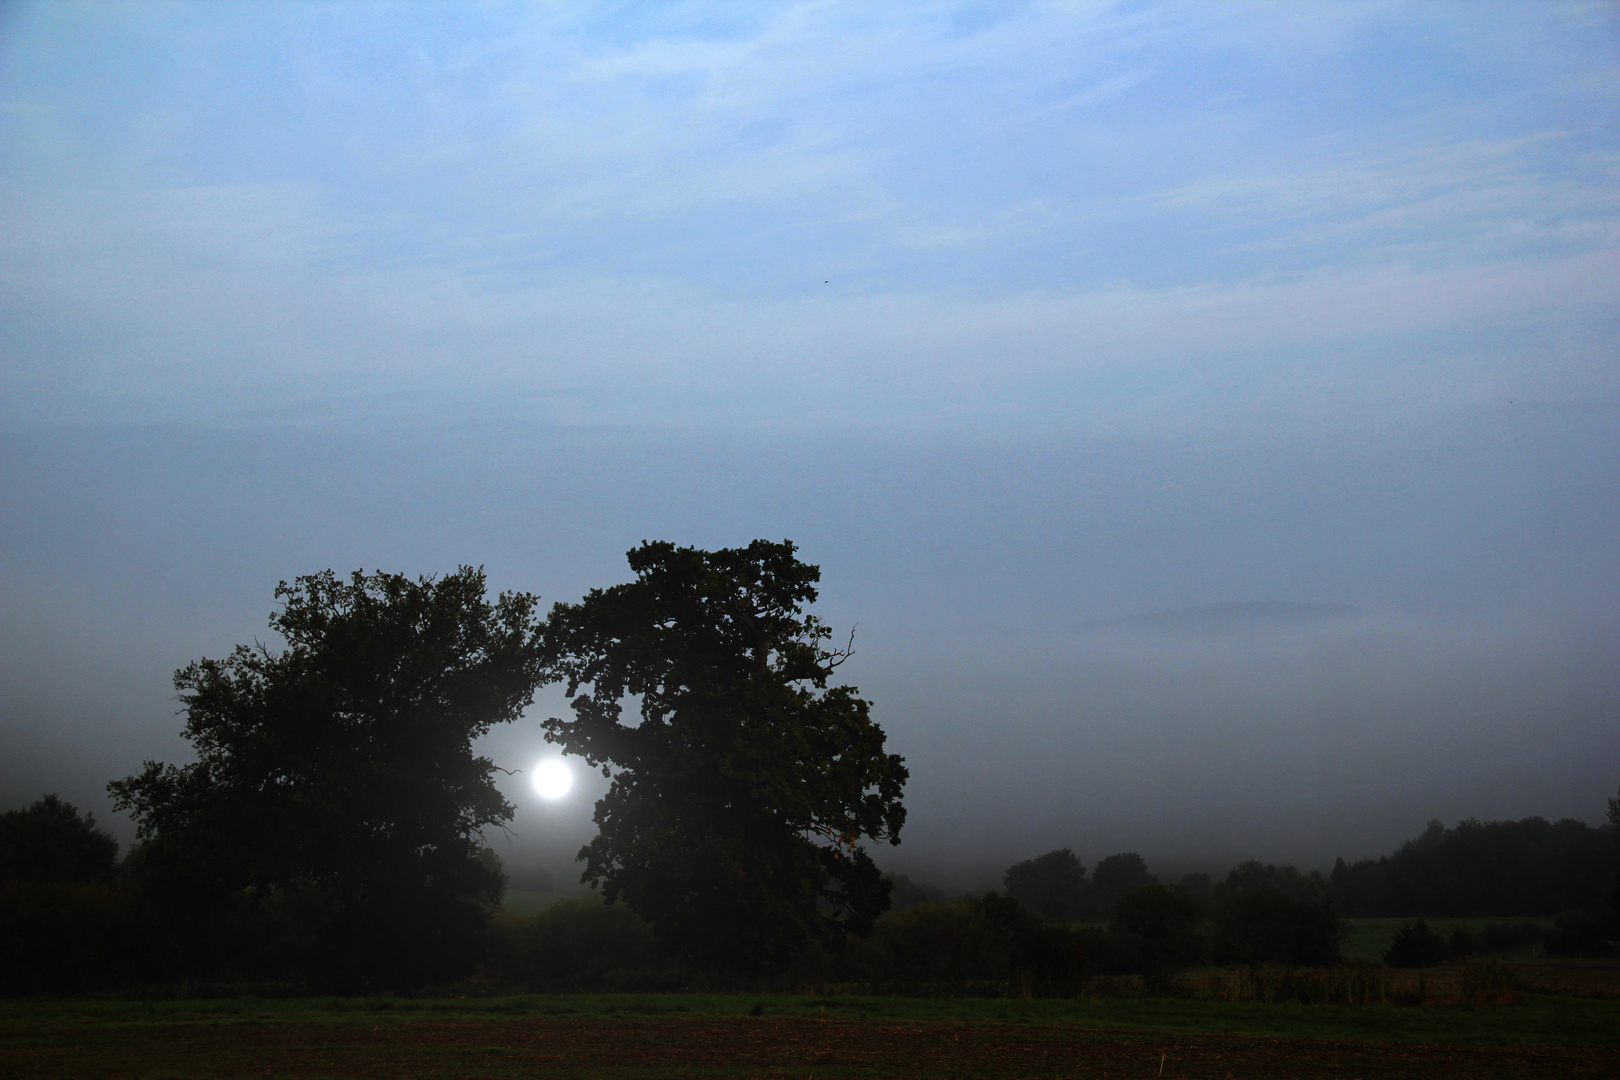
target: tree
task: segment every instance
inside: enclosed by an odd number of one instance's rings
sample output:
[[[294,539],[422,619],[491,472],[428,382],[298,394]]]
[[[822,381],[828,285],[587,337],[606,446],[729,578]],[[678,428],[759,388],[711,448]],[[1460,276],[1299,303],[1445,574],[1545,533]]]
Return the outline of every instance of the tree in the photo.
[[[1126,852],[1108,856],[1099,861],[1093,872],[1090,906],[1095,913],[1112,916],[1114,906],[1121,897],[1157,880],[1149,872],[1145,861],[1138,853]]]
[[[1617,838],[1620,838],[1620,797],[1607,799],[1607,822],[1611,829],[1610,844],[1611,849],[1615,848]],[[1606,897],[1611,909],[1620,915],[1620,869],[1617,869]]]
[[[627,554],[636,579],[554,607],[547,625],[547,655],[566,679],[574,718],[546,721],[547,738],[613,777],[610,789],[595,807],[599,835],[582,849],[583,878],[651,922],[662,944],[692,964],[738,973],[763,975],[817,946],[839,947],[847,933],[866,934],[887,906],[890,889],[860,842],[863,837],[896,843],[906,815],[900,797],[908,774],[900,756],[883,753],[885,736],[854,687],[826,685],[835,668],[851,654],[826,647],[831,630],[802,607],[816,599],[820,569],[797,560],[793,543],[757,540],[746,547],[713,551],[647,542]],[[639,699],[634,721],[622,719],[625,700]]]
[[[79,991],[115,984],[125,975],[138,945],[129,931],[132,911],[117,884],[117,840],[96,827],[94,818],[50,793],[26,808],[0,814],[0,995]]]
[[[903,874],[884,874],[885,878],[891,883],[890,902],[890,911],[896,912],[924,904],[938,905],[950,902],[950,895],[942,888],[929,884],[915,881]]]
[[[1419,919],[1414,925],[1403,923],[1391,940],[1389,947],[1384,950],[1383,957],[1390,966],[1398,968],[1425,968],[1444,961],[1450,956],[1446,941],[1433,931],[1425,920]]]
[[[1220,892],[1225,895],[1268,889],[1297,899],[1319,901],[1331,895],[1331,883],[1318,871],[1302,873],[1292,865],[1277,866],[1272,864],[1263,864],[1256,860],[1249,860],[1231,869],[1220,887]]]
[[[119,808],[132,811],[145,844],[141,856],[171,916],[203,924],[276,910],[301,912],[313,978],[333,985],[407,987],[454,974],[473,964],[472,942],[502,887],[498,868],[481,856],[481,829],[508,821],[513,810],[492,783],[494,764],[472,753],[471,740],[521,714],[542,675],[535,596],[506,593],[490,604],[482,570],[464,566],[442,579],[356,572],[344,581],[329,571],[280,584],[273,595],[283,603],[268,621],[288,647],[240,646],[224,660],[199,659],[174,675],[197,762],[180,767],[147,761],[143,772],[108,785]]]
[[[1019,862],[1006,871],[1003,884],[1008,892],[1040,919],[1051,922],[1069,923],[1078,917],[1082,908],[1086,886],[1085,868],[1073,851],[1065,848],[1051,851],[1034,859]]]
[[[80,815],[77,809],[54,794],[48,794],[24,809],[0,813],[0,883],[57,881],[64,882],[105,881],[113,875],[119,843],[109,834],[97,828],[93,815]]]
[[[1509,917],[1551,917],[1564,910],[1598,908],[1620,869],[1620,845],[1614,841],[1618,832],[1573,819],[1550,822],[1538,816],[1514,821],[1461,820],[1450,830],[1437,820],[1391,855],[1349,863],[1337,862],[1329,881],[1343,911],[1350,916]]]

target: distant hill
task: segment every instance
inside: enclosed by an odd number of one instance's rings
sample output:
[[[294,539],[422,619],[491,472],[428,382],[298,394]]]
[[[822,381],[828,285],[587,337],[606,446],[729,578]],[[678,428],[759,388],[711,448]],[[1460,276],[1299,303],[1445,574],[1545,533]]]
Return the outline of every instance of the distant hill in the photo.
[[[1359,609],[1344,605],[1302,602],[1264,601],[1241,601],[1209,604],[1137,616],[1087,623],[1084,627],[1092,629],[1126,629],[1175,634],[1245,633],[1292,629],[1328,623],[1363,613]]]

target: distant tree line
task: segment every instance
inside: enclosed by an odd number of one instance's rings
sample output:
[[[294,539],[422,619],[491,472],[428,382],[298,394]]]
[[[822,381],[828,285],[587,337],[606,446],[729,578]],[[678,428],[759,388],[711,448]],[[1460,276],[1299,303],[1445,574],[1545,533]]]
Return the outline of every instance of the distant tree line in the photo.
[[[958,899],[902,876],[887,879],[895,909],[840,947],[807,949],[770,976],[791,985],[833,981],[922,991],[1071,994],[1098,977],[1133,976],[1161,984],[1191,965],[1315,967],[1339,963],[1345,926],[1334,876],[1256,862],[1240,864],[1217,881],[1196,873],[1163,885],[1132,852],[1104,858],[1091,876],[1072,851],[1061,849],[1008,868],[1006,892]],[[254,903],[248,896],[196,928],[187,951],[178,951],[164,878],[141,845],[118,861],[116,841],[68,803],[49,795],[27,808],[0,815],[0,993],[71,992],[152,982],[243,981],[311,988],[322,969],[307,958],[329,916],[319,897],[285,892],[275,904]],[[487,983],[545,989],[640,989],[729,984],[720,968],[695,966],[631,909],[584,896],[524,917],[488,908],[488,917],[457,941],[457,966],[446,978],[474,975]],[[1540,945],[1556,955],[1611,954],[1617,933],[1614,897],[1601,892],[1584,906],[1563,908],[1547,926],[1551,904],[1572,898],[1562,893],[1524,919],[1432,930],[1425,917],[1499,915],[1481,904],[1459,911],[1415,909],[1385,956],[1390,965],[1415,967]],[[1486,836],[1548,835],[1545,824],[1531,820],[1478,826]],[[1452,830],[1431,830],[1380,864],[1434,847],[1438,833],[1474,835],[1472,822]],[[499,887],[505,880],[497,858],[487,850],[478,856]],[[428,959],[442,955],[443,940],[423,942]],[[1613,824],[1589,832],[1613,843]]]
[[[1338,859],[1328,879],[1331,892],[1346,915],[1373,917],[1427,916],[1432,917],[1551,917],[1565,911],[1604,908],[1620,871],[1620,851],[1614,821],[1597,828],[1573,819],[1550,822],[1537,816],[1514,821],[1483,822],[1469,818],[1450,828],[1431,820],[1424,832],[1390,855],[1348,863]]]
[[[1511,918],[1552,918],[1569,911],[1602,912],[1620,907],[1620,800],[1610,799],[1609,821],[1597,827],[1570,818],[1553,823],[1539,817],[1488,823],[1469,818],[1448,829],[1437,820],[1391,855],[1349,863],[1339,858],[1330,874],[1252,861],[1238,865],[1219,881],[1198,873],[1183,876],[1177,886],[1214,911],[1238,895],[1269,891],[1298,900],[1327,901],[1344,917]],[[1041,920],[1060,922],[1107,920],[1122,896],[1154,880],[1140,856],[1128,852],[1102,858],[1090,878],[1078,857],[1070,849],[1059,849],[1009,867],[1003,887]]]

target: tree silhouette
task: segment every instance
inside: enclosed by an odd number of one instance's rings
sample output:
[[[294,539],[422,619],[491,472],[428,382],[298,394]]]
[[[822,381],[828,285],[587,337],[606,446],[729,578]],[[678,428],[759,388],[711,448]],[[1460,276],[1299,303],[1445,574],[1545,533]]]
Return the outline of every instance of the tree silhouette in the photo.
[[[1420,919],[1414,924],[1402,924],[1383,953],[1384,959],[1394,968],[1421,968],[1431,966],[1447,959],[1450,954],[1445,940],[1433,931],[1425,920]]]
[[[49,793],[26,808],[0,814],[0,883],[57,881],[62,882],[104,881],[110,878],[115,866],[119,844],[111,835],[97,828],[93,815],[80,815],[76,807]]]
[[[299,913],[311,977],[334,985],[406,987],[453,975],[474,963],[473,939],[502,887],[498,869],[481,857],[480,829],[509,820],[513,809],[493,786],[494,763],[472,753],[471,740],[516,716],[529,704],[542,672],[534,596],[508,593],[486,601],[483,570],[466,567],[440,579],[356,572],[344,581],[328,571],[279,585],[270,627],[286,640],[286,650],[240,646],[224,660],[200,659],[175,673],[197,762],[180,767],[148,761],[142,773],[108,785],[119,808],[132,811],[145,844],[141,858],[173,919],[203,925],[244,918],[241,908]]]
[[[797,560],[793,543],[758,540],[743,548],[708,551],[647,542],[627,554],[635,581],[588,594],[580,604],[556,604],[547,623],[548,654],[567,680],[574,718],[546,721],[547,738],[611,775],[614,783],[595,809],[599,835],[581,850],[584,878],[652,923],[661,942],[691,963],[750,975],[770,972],[817,945],[837,948],[846,933],[865,934],[888,905],[890,888],[860,843],[863,837],[895,843],[906,815],[899,799],[908,774],[899,756],[883,753],[885,736],[854,687],[826,685],[848,651],[828,648],[829,629],[801,608],[815,600],[819,569]],[[625,700],[639,698],[634,720],[623,718]]]
[[[130,931],[133,913],[125,895],[118,889],[117,840],[96,827],[93,815],[84,814],[52,793],[25,808],[0,814],[0,995],[48,992],[73,992],[116,983],[125,977],[140,946],[139,937]]]
[[[1156,881],[1141,856],[1133,851],[1108,856],[1099,861],[1093,872],[1089,906],[1094,913],[1112,917],[1115,905],[1121,897]]]
[[[1007,891],[1037,917],[1045,921],[1067,923],[1080,916],[1086,888],[1085,868],[1072,850],[1066,848],[1051,851],[1034,859],[1019,862],[1006,871],[1003,884]]]

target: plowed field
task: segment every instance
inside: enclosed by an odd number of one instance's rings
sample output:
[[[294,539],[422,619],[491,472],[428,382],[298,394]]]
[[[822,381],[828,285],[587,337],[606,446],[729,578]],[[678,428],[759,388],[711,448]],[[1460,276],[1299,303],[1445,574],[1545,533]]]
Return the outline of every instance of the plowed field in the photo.
[[[1174,1035],[1125,1033],[1063,1024],[853,1020],[792,1017],[737,1018],[657,1017],[442,1019],[423,1017],[377,1023],[323,1019],[141,1023],[120,1021],[10,1025],[0,1046],[0,1078],[141,1078],[264,1077],[307,1078],[596,1077],[921,1077],[1048,1078],[1081,1077],[1254,1078],[1492,1078],[1620,1076],[1620,1051],[1610,1047],[1458,1046],[1225,1035]]]

